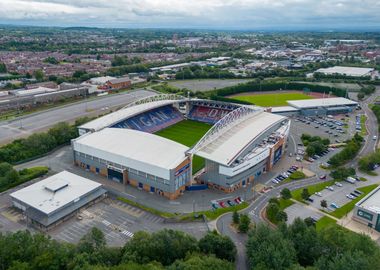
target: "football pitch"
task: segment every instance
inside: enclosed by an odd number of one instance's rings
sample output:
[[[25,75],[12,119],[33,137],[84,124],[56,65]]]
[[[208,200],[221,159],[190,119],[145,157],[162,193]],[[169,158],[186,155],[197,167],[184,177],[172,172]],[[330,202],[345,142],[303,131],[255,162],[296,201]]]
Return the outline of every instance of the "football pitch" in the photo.
[[[290,92],[288,93],[278,93],[256,94],[251,94],[253,95],[246,94],[230,97],[233,99],[241,101],[245,101],[256,105],[265,107],[276,106],[288,106],[287,101],[290,100],[296,100],[311,99],[314,97],[301,93]]]
[[[180,122],[165,129],[159,131],[154,134],[177,142],[190,147],[196,144],[203,136],[212,126],[208,124],[200,122],[189,120],[185,120]],[[197,172],[203,168],[205,164],[205,160],[201,157],[195,155],[193,158],[193,162],[192,166],[193,170],[193,174]]]

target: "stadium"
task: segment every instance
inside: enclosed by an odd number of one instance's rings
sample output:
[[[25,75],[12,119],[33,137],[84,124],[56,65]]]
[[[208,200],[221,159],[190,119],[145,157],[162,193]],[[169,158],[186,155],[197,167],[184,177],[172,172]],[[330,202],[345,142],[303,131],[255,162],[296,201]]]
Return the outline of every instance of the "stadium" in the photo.
[[[290,120],[286,117],[266,112],[261,107],[208,100],[186,98],[178,95],[157,95],[136,101],[117,111],[94,120],[78,127],[80,137],[72,141],[74,161],[76,165],[120,183],[133,186],[151,193],[156,193],[169,199],[175,199],[186,191],[210,187],[229,192],[245,186],[270,169],[279,161],[284,152],[290,127]]]

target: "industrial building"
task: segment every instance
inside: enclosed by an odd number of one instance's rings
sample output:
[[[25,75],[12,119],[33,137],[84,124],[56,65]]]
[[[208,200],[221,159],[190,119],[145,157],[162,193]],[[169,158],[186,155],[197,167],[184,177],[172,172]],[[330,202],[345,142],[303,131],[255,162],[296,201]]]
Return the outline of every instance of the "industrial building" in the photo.
[[[377,187],[371,192],[357,203],[356,203],[353,214],[353,219],[361,223],[366,225],[371,228],[373,228],[380,233],[380,187]]]
[[[64,171],[55,175],[26,187],[11,194],[10,195],[13,206],[21,210],[25,215],[27,222],[42,230],[48,230],[57,225],[74,214],[80,209],[104,197],[106,193],[101,184],[95,182],[66,171]]]
[[[321,68],[314,72],[319,73],[321,73],[325,75],[332,75],[336,74],[353,77],[362,77],[371,76],[374,71],[374,68],[369,68],[351,67],[339,66],[335,66],[333,67],[325,68]]]
[[[286,102],[292,107],[295,108],[299,111],[300,115],[309,116],[322,115],[326,115],[343,114],[351,112],[358,106],[357,102],[345,98],[339,97],[334,98],[311,99],[303,100],[291,100]]]
[[[173,95],[159,95],[140,100],[120,110],[89,122],[79,127],[80,137],[72,141],[75,164],[85,169],[104,176],[111,180],[130,185],[149,192],[159,194],[169,199],[175,199],[194,183],[206,185],[227,192],[231,192],[249,183],[271,168],[280,159],[284,152],[289,132],[290,122],[286,117],[265,112],[262,108],[254,106],[246,106],[210,100],[190,99]],[[186,119],[207,123],[213,125],[209,131],[191,148],[165,138],[152,134]],[[193,179],[192,170],[192,159],[194,155],[205,158],[206,167]]]

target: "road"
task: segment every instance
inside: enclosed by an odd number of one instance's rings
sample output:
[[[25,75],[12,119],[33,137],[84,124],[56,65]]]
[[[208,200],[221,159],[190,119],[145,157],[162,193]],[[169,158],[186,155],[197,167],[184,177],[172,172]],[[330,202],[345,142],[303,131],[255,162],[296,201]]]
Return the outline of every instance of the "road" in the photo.
[[[315,177],[295,182],[292,182],[274,187],[272,190],[265,194],[261,194],[254,198],[250,206],[241,212],[248,213],[252,221],[255,223],[263,222],[261,215],[270,198],[279,196],[282,189],[287,188],[293,190],[305,187],[322,181],[316,177]],[[367,117],[366,127],[368,132],[365,143],[358,156],[345,166],[357,167],[357,162],[359,157],[367,155],[375,151],[379,139],[373,140],[373,136],[378,135],[378,125],[377,120],[371,109],[367,106],[375,101],[376,97],[380,95],[380,87],[376,87],[376,92],[365,100],[360,104]],[[219,232],[230,237],[234,242],[237,248],[236,269],[241,270],[249,269],[248,262],[247,262],[245,245],[248,238],[246,235],[237,233],[230,226],[232,219],[232,213],[228,213],[217,220],[216,226]]]
[[[108,110],[122,106],[141,98],[156,94],[154,92],[141,89],[124,93],[111,95],[85,101],[78,102],[71,104],[39,112],[25,116],[9,121],[0,122],[0,145],[6,143],[15,139],[28,136],[37,131],[42,131],[47,129],[58,122],[64,121],[69,122],[81,117],[101,114],[107,112],[106,106]]]
[[[320,182],[319,178],[314,177],[308,179],[302,180],[295,182],[291,182],[276,187],[267,193],[258,195],[254,199],[250,206],[242,212],[248,214],[253,222],[257,223],[262,222],[260,214],[268,202],[270,198],[278,196],[283,188],[287,188],[293,190],[311,185]],[[232,213],[230,213],[225,215],[218,219],[216,225],[219,232],[230,237],[234,242],[237,248],[236,269],[239,270],[243,270],[248,269],[245,246],[247,240],[247,236],[243,234],[239,234],[232,230],[230,226],[232,219]]]

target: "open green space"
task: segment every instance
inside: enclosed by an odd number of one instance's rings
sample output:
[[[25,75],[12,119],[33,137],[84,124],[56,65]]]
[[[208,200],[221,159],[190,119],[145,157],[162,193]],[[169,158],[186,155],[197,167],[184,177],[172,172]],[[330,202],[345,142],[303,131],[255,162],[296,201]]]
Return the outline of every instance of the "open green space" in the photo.
[[[363,116],[362,114],[360,118],[361,130],[360,135],[363,136],[367,135],[366,122],[367,118],[363,113]]]
[[[231,98],[236,100],[248,102],[259,106],[269,107],[270,106],[284,106],[288,105],[287,102],[289,100],[296,100],[311,99],[314,97],[301,93],[282,93],[278,92],[280,93],[261,94],[245,95],[245,94],[237,96],[231,97]]]
[[[337,226],[336,224],[336,220],[333,219],[327,216],[324,216],[316,222],[316,230],[319,231],[329,226]]]
[[[332,212],[329,214],[338,218],[342,218],[354,208],[356,203],[360,200],[379,185],[375,184],[372,184],[374,185],[364,186],[366,187],[356,188],[360,191],[364,193],[362,194],[356,198]]]
[[[185,120],[180,122],[165,129],[159,131],[155,134],[162,137],[169,139],[187,146],[191,147],[197,143],[203,136],[212,126],[208,124],[200,122],[189,120]],[[195,155],[193,158],[193,173],[197,172],[203,168],[205,164],[205,160],[200,157]]]
[[[310,195],[311,195],[322,190],[327,186],[333,185],[335,183],[335,179],[330,181],[323,182],[313,185],[307,187],[308,190]],[[302,190],[305,188],[302,188],[294,190],[290,193],[292,194],[292,198],[296,199],[297,201],[304,202],[304,201],[301,196]]]

